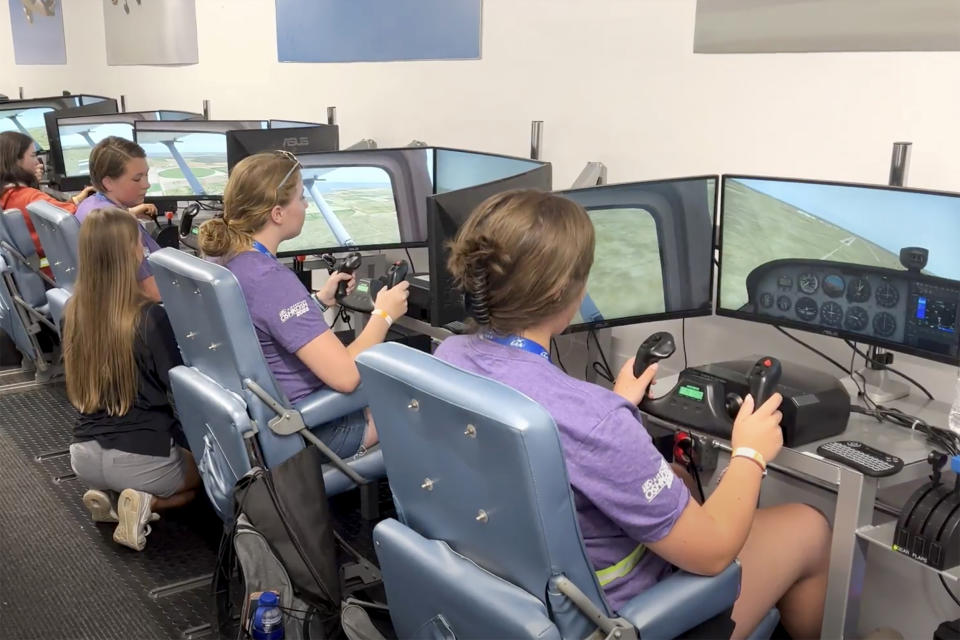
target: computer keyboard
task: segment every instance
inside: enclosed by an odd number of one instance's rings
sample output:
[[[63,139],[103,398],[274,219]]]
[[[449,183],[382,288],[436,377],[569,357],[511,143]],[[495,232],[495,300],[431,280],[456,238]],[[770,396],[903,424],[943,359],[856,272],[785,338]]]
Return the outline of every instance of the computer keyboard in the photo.
[[[821,456],[844,464],[866,475],[877,477],[883,477],[895,474],[902,470],[904,464],[902,459],[872,448],[859,441],[832,441],[819,446],[816,452]]]

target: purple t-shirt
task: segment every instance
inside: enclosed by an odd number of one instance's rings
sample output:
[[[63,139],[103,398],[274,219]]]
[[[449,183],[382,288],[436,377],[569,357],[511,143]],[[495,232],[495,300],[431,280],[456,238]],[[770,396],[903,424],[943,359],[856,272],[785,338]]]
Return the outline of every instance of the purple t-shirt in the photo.
[[[114,207],[123,208],[111,201],[100,192],[88,197],[79,204],[74,215],[78,220],[82,224],[88,214],[95,210]],[[144,257],[138,269],[138,273],[137,277],[138,281],[142,281],[153,275],[147,259],[150,253],[157,251],[161,249],[154,239],[140,226],[140,237],[141,243],[144,249]]]
[[[246,251],[235,256],[224,265],[236,276],[244,295],[265,359],[281,390],[291,402],[295,401],[323,387],[323,382],[294,353],[329,329],[317,302],[292,271],[272,257],[256,251]]]
[[[597,571],[611,567],[630,555],[639,544],[659,541],[669,533],[690,499],[689,491],[654,445],[650,436],[641,423],[638,410],[620,396],[602,387],[572,378],[538,355],[473,336],[455,336],[445,340],[436,351],[436,356],[458,367],[499,381],[523,393],[544,407],[556,422],[578,518],[588,556]],[[604,585],[605,596],[615,611],[633,597],[651,586],[671,570],[669,563],[646,549],[634,569]]]

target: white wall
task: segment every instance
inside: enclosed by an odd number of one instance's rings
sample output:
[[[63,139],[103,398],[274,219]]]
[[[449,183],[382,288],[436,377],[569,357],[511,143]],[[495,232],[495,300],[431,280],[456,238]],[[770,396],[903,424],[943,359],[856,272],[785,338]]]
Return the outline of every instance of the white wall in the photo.
[[[101,0],[70,0],[64,3],[68,66],[15,67],[8,22],[0,16],[0,92],[13,96],[21,85],[29,98],[69,90],[127,96],[128,108],[200,109],[202,98],[210,99],[215,118],[323,119],[326,105],[338,106],[344,143],[371,136],[383,146],[402,145],[414,138],[436,144],[523,155],[528,150],[530,120],[545,120],[545,157],[555,164],[555,185],[568,186],[588,159],[606,162],[611,182],[707,173],[736,172],[871,182],[885,182],[892,140],[914,141],[910,185],[960,191],[954,150],[960,148],[958,68],[960,53],[885,53],[709,56],[692,54],[695,0],[486,0],[482,59],[478,61],[335,64],[280,64],[276,62],[274,0],[197,0],[200,64],[183,67],[106,67]],[[687,322],[690,360],[701,363],[762,351],[816,366],[826,366],[766,326],[720,318],[703,318]],[[957,371],[952,368],[898,355],[897,363],[928,385],[940,399],[950,400]],[[646,326],[615,330],[618,359],[628,357],[646,334],[661,327]],[[802,336],[841,359],[850,357],[840,340]],[[679,323],[664,323],[679,336]]]

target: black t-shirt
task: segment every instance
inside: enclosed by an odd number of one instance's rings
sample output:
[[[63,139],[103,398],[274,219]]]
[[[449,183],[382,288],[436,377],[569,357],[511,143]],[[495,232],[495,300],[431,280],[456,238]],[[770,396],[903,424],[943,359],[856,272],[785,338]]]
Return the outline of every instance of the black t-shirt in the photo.
[[[138,454],[167,457],[171,452],[171,438],[180,440],[181,427],[168,398],[170,369],[182,363],[174,333],[163,307],[155,302],[143,307],[134,346],[134,351],[139,377],[138,391],[133,406],[124,416],[109,416],[104,410],[88,414],[80,413],[74,433],[76,441],[96,440],[102,447]]]

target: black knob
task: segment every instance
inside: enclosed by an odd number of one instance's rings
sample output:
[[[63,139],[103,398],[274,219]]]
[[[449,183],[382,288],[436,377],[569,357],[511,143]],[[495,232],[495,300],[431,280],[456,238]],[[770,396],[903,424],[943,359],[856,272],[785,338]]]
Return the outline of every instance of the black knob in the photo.
[[[648,337],[639,347],[634,364],[633,371],[635,377],[639,377],[648,367],[654,363],[671,356],[676,350],[675,340],[670,332],[658,332]]]

